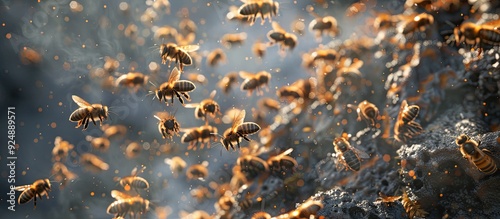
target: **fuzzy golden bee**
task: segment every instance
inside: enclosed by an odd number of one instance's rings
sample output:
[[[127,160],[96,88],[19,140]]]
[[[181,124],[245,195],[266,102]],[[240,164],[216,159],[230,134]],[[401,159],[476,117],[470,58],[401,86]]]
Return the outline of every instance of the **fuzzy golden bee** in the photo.
[[[52,151],[53,162],[54,161],[64,161],[68,155],[69,151],[73,149],[74,147],[72,143],[71,145],[68,141],[62,140],[63,139],[59,136],[57,136],[54,141],[54,147]]]
[[[224,34],[220,40],[221,44],[227,48],[231,48],[231,47],[243,44],[247,38],[247,34],[244,32],[240,32],[242,33],[232,33]]]
[[[368,122],[371,127],[375,127],[376,123],[376,120],[379,115],[379,111],[377,107],[372,103],[371,103],[366,100],[360,103],[356,106],[349,104],[346,106],[356,109],[358,116],[357,120],[359,121],[364,120]]]
[[[474,140],[468,136],[463,134],[456,138],[456,143],[459,147],[460,152],[462,153],[463,157],[470,161],[473,164],[481,171],[489,175],[494,174],[497,170],[497,166],[495,162],[487,153],[490,153],[490,151],[486,149],[479,149],[480,142]]]
[[[136,167],[131,171],[131,175],[124,177],[119,180],[120,185],[126,189],[127,191],[127,188],[135,190],[137,192],[138,189],[147,189],[149,188],[149,184],[147,180],[141,177],[137,176],[138,172],[143,172],[146,167],[144,165],[139,171],[137,167]]]
[[[208,177],[209,172],[207,166],[208,166],[208,162],[205,161],[201,164],[195,164],[190,166],[186,171],[186,176],[188,180],[196,179],[200,179],[202,180]]]
[[[250,141],[247,135],[255,134],[261,129],[259,125],[253,122],[244,122],[245,114],[245,110],[241,110],[239,114],[233,118],[233,122],[231,128],[226,130],[221,138],[221,142],[228,151],[230,146],[234,151],[235,149],[233,142],[237,144],[238,148],[240,148],[240,144],[241,138],[246,139],[244,140]]]
[[[131,142],[126,146],[125,151],[125,156],[129,159],[133,159],[137,157],[141,153],[142,149],[142,145],[137,142]]]
[[[238,158],[236,163],[240,166],[240,170],[246,177],[246,179],[252,179],[261,173],[265,173],[269,172],[269,168],[267,163],[261,158],[255,155],[243,155]]]
[[[257,104],[258,105],[260,110],[266,110],[279,111],[281,108],[279,101],[276,100],[268,97],[264,97],[260,99],[259,100]]]
[[[496,46],[500,45],[500,30],[498,29],[500,26],[500,19],[496,20],[492,20],[482,24],[477,24],[470,22],[464,22],[458,27],[454,28],[454,36],[457,46],[462,43],[464,43],[468,46],[477,47],[481,48],[485,46]]]
[[[175,27],[167,26],[163,26],[158,28],[154,31],[154,38],[157,40],[171,40],[175,39],[175,36],[178,35],[177,29],[173,28]]]
[[[91,146],[95,149],[101,152],[106,152],[109,148],[111,143],[109,139],[104,137],[98,137],[94,138],[89,136]]]
[[[158,129],[163,139],[170,138],[168,139],[172,140],[174,134],[175,135],[179,136],[180,129],[180,125],[177,120],[176,121],[175,115],[172,115],[166,112],[157,112],[154,116],[158,121]]]
[[[241,1],[245,3],[239,8],[239,14],[243,15],[244,16],[248,16],[248,19],[251,20],[250,26],[251,25],[253,25],[257,17],[261,17],[261,25],[265,23],[265,19],[267,18],[271,21],[272,17],[277,15],[279,8],[279,3],[272,0],[243,0]]]
[[[33,198],[35,207],[36,209],[36,205],[37,197],[41,199],[44,194],[48,200],[49,196],[49,193],[47,192],[51,191],[51,184],[49,180],[50,179],[38,179],[40,180],[36,180],[32,185],[16,186],[14,190],[19,191],[23,192],[19,195],[18,202],[19,204],[23,204],[28,202],[32,200]]]
[[[242,83],[240,89],[247,92],[250,97],[254,90],[257,90],[257,95],[263,95],[263,91],[260,90],[261,87],[266,87],[266,89],[271,78],[271,74],[269,72],[265,71],[261,71],[254,74],[248,72],[242,71],[239,72],[240,77],[244,79]]]
[[[252,46],[252,50],[253,54],[257,56],[259,58],[263,58],[265,55],[268,45],[267,43],[262,43],[264,42],[256,41]]]
[[[206,125],[208,125],[207,115],[208,116],[215,117],[215,114],[220,114],[220,107],[218,103],[214,100],[214,98],[216,94],[216,90],[213,90],[210,94],[209,98],[203,100],[199,103],[186,104],[185,107],[188,108],[195,108],[194,114],[196,119],[203,119],[206,121]]]
[[[285,171],[289,170],[293,172],[298,165],[297,161],[292,157],[288,155],[293,151],[293,148],[290,148],[275,156],[270,157],[267,161],[269,167],[271,171],[272,172],[279,175],[283,173],[283,171]]]
[[[419,106],[415,105],[410,105],[410,107],[405,99],[401,104],[397,119],[394,126],[394,138],[398,141],[402,142],[406,142],[407,140],[412,138],[416,135],[420,134],[423,130],[420,124],[414,121],[418,115],[420,110]]]
[[[171,99],[172,103],[174,99],[174,95],[178,98],[182,105],[184,104],[184,100],[182,96],[188,100],[190,100],[189,92],[193,91],[196,87],[193,82],[186,80],[180,80],[180,71],[175,67],[171,72],[168,81],[160,85],[160,86],[155,92],[156,97],[160,101],[164,100],[168,104],[167,99]]]
[[[272,22],[272,26],[273,30],[269,31],[267,35],[267,36],[270,41],[270,45],[278,44],[280,48],[281,52],[285,51],[286,49],[293,50],[296,46],[298,44],[298,40],[296,35],[295,34],[286,32],[276,21]]]
[[[221,63],[225,63],[227,60],[226,54],[225,53],[221,48],[217,48],[212,51],[207,55],[207,60],[206,58],[207,64],[208,66],[212,67],[216,66]]]
[[[149,210],[150,206],[150,201],[139,196],[131,196],[113,189],[110,195],[117,200],[110,204],[107,209],[107,213],[115,216],[115,218],[125,218],[128,214],[132,218],[136,218],[136,215],[144,214]]]
[[[369,155],[364,152],[352,147],[348,140],[343,137],[337,137],[333,142],[334,148],[336,153],[337,161],[337,168],[339,169],[345,167],[346,170],[359,171],[361,167],[361,158],[369,158]]]
[[[417,31],[425,31],[428,27],[434,23],[434,17],[431,15],[426,13],[422,13],[417,15],[405,17],[398,23],[398,27],[397,28],[398,32],[404,35],[405,35],[416,32]]]
[[[123,125],[110,125],[106,124],[101,127],[101,128],[104,133],[103,134],[104,137],[109,138],[113,138],[121,136],[122,138],[127,132],[127,127]]]
[[[164,162],[170,167],[170,170],[175,178],[177,178],[180,172],[181,172],[186,168],[187,164],[181,157],[175,156],[176,157],[169,158],[165,158]]]
[[[80,163],[84,166],[85,170],[95,173],[107,170],[109,169],[109,165],[102,160],[102,159],[95,155],[90,153],[85,153],[80,156]]]
[[[219,88],[223,91],[224,94],[228,94],[229,92],[232,88],[234,84],[238,83],[238,73],[236,72],[231,72],[227,74],[217,83],[217,84]]]
[[[187,150],[196,149],[199,143],[201,143],[201,147],[199,148],[203,149],[206,142],[208,144],[207,147],[210,148],[210,142],[211,140],[216,141],[217,137],[218,129],[215,127],[208,125],[204,125],[199,127],[194,128],[181,130],[181,131],[185,132],[183,136],[182,134],[181,141],[183,143],[189,143],[188,148],[189,149]]]
[[[426,218],[424,217],[429,214],[427,212],[421,208],[420,204],[419,204],[415,201],[411,200],[408,196],[407,192],[405,191],[404,190],[401,201],[403,207],[408,215],[409,218],[412,219],[416,217],[422,218]]]
[[[308,11],[316,18],[310,22],[308,27],[310,32],[313,32],[317,41],[320,42],[322,39],[323,34],[327,34],[331,36],[332,37],[336,37],[340,32],[338,27],[337,20],[332,16],[326,16],[324,17],[317,14],[313,11],[313,8],[309,8]]]
[[[191,57],[188,52],[193,52],[199,49],[199,45],[192,45],[180,46],[176,44],[172,43],[167,43],[169,44],[162,44],[160,47],[160,56],[162,60],[162,64],[166,64],[167,60],[169,61],[168,67],[169,66],[170,68],[171,61],[175,61],[179,66],[180,71],[183,71],[183,66],[187,66],[192,65],[193,62]]]
[[[149,80],[149,76],[142,74],[144,73],[138,72],[129,72],[129,73],[122,75],[115,80],[115,87],[124,86],[130,87],[132,88],[136,88],[143,85],[147,84]]]
[[[226,18],[231,21],[238,21],[242,24],[250,24],[250,22],[248,18],[248,16],[243,15],[239,14],[239,7],[233,5],[229,7],[229,11],[226,15]]]
[[[90,104],[80,97],[72,94],[73,101],[80,107],[71,114],[68,121],[74,122],[78,122],[76,129],[83,125],[83,130],[86,130],[88,126],[90,120],[96,125],[95,120],[99,119],[101,126],[103,121],[108,118],[108,107],[101,104]]]

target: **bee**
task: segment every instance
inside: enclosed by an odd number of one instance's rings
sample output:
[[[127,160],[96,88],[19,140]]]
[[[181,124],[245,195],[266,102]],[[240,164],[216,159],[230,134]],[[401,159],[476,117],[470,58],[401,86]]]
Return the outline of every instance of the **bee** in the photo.
[[[107,170],[109,169],[109,165],[102,160],[97,156],[93,154],[89,153],[85,153],[80,156],[80,162],[84,167],[87,171],[90,171],[95,173]]]
[[[281,108],[280,103],[276,100],[268,97],[264,97],[260,99],[257,104],[258,105],[260,109],[266,109],[275,111],[279,111]]]
[[[196,119],[203,119],[206,121],[206,125],[208,125],[207,115],[210,115],[212,118],[215,117],[215,114],[218,113],[220,114],[220,108],[219,104],[215,101],[212,99],[214,98],[216,94],[216,90],[213,90],[211,93],[209,98],[203,100],[199,103],[187,104],[184,106],[187,108],[195,108],[194,114]]]
[[[192,59],[190,55],[189,56],[189,52],[193,52],[199,49],[199,45],[190,45],[180,46],[176,44],[172,43],[167,43],[169,44],[162,44],[160,47],[160,56],[162,60],[162,64],[166,64],[167,59],[169,62],[168,66],[170,67],[170,63],[174,60],[179,66],[180,71],[183,71],[183,66],[187,66],[192,65]]]
[[[252,49],[253,55],[254,53],[257,57],[262,59],[264,56],[266,52],[266,50],[268,46],[268,44],[258,41],[253,44]]]
[[[396,122],[394,126],[394,137],[397,141],[404,142],[411,138],[415,135],[420,134],[423,130],[420,124],[414,121],[417,116],[418,116],[420,108],[416,105],[412,105],[408,106],[407,102],[408,101],[404,100],[401,105]]]
[[[51,172],[54,178],[54,180],[60,183],[60,187],[61,189],[65,187],[69,180],[70,182],[78,177],[78,175],[70,171],[63,163],[59,162],[55,162],[53,165]]]
[[[239,14],[239,8],[236,6],[231,6],[229,7],[229,11],[226,15],[226,18],[231,21],[238,21],[242,24],[250,24],[248,17],[248,16],[243,15]]]
[[[287,48],[290,50],[293,50],[297,44],[298,39],[296,35],[291,33],[286,32],[278,23],[274,21],[272,24],[273,30],[269,31],[267,35],[267,36],[270,41],[270,45],[279,44],[279,46],[282,52]]]
[[[350,104],[346,105],[349,107],[356,109],[358,115],[357,120],[360,121],[363,119],[368,122],[369,122],[372,127],[375,127],[376,123],[375,121],[379,115],[379,111],[377,107],[372,103],[369,102],[365,100],[358,104],[358,106],[356,107]]]
[[[185,18],[181,20],[178,25],[180,34],[184,35],[191,34],[195,34],[197,30],[197,26],[195,22],[192,20],[188,18]]]
[[[147,189],[149,188],[149,184],[147,180],[141,177],[137,176],[138,172],[143,172],[146,167],[144,165],[139,171],[137,167],[136,167],[131,171],[131,175],[124,177],[119,180],[120,185],[126,189],[127,191],[131,189],[134,189],[137,193],[138,189]]]
[[[270,214],[266,212],[262,211],[260,211],[255,213],[254,213],[251,218],[252,219],[270,219],[272,218]]]
[[[239,11],[238,11],[240,15],[248,16],[248,19],[251,20],[250,26],[254,24],[257,17],[261,17],[261,24],[262,26],[265,22],[266,17],[267,19],[268,17],[271,22],[272,17],[277,15],[279,8],[279,3],[272,0],[243,0],[241,1],[245,3],[239,8]]]
[[[410,219],[413,219],[414,217],[425,218],[428,213],[425,210],[421,209],[421,208],[420,204],[417,204],[416,201],[412,201],[408,196],[407,192],[405,190],[403,193],[401,202],[407,214]]]
[[[490,153],[490,151],[486,149],[479,149],[480,142],[475,141],[465,134],[462,134],[456,138],[456,144],[460,147],[459,149],[465,159],[469,160],[473,164],[481,171],[489,175],[494,174],[497,170],[496,164],[490,156],[485,153]]]
[[[55,139],[54,143],[54,147],[52,151],[53,160],[56,161],[64,161],[68,155],[69,151],[73,149],[75,147],[67,141],[61,140],[63,139],[59,136],[58,135]]]
[[[222,49],[218,48],[216,49],[215,49],[207,55],[207,65],[213,67],[219,64],[219,63],[223,63],[226,62],[226,55]]]
[[[298,101],[304,101],[304,99],[309,99],[312,91],[313,84],[308,80],[300,79],[288,86],[284,86],[279,89],[278,89],[276,93],[279,98],[287,98],[291,102],[294,100],[303,99]]]
[[[401,33],[405,35],[412,33],[418,30],[420,31],[424,31],[426,30],[428,26],[432,25],[434,21],[434,17],[431,15],[426,13],[422,13],[417,15],[408,17],[399,22],[397,28],[399,33]]]
[[[233,85],[233,84],[238,83],[238,73],[234,72],[229,72],[231,73],[226,74],[217,84],[220,89],[226,94],[228,94],[231,89]]]
[[[203,74],[195,73],[190,73],[186,75],[188,80],[199,84],[204,85],[208,84],[208,80],[207,79]]]
[[[394,28],[401,19],[402,17],[389,14],[390,13],[379,13],[373,22],[373,28],[377,31],[385,30],[390,28]]]
[[[164,9],[164,10],[166,14],[170,14],[171,6],[171,2],[170,4],[169,0],[155,0],[152,5],[154,9],[158,11]]]
[[[266,87],[267,88],[270,78],[271,80],[271,75],[269,72],[265,71],[261,71],[254,74],[248,72],[242,71],[239,72],[240,77],[244,79],[244,80],[241,85],[241,90],[247,90],[248,92],[248,97],[249,95],[250,97],[254,90],[257,90],[257,95],[263,95],[263,92],[258,88],[262,87]]]
[[[297,161],[292,157],[288,156],[293,150],[293,147],[288,149],[282,153],[275,156],[271,157],[267,160],[267,163],[272,173],[279,174],[286,170],[290,170],[294,171],[294,170],[298,165]]]
[[[345,13],[346,17],[352,17],[364,12],[365,10],[366,12],[366,4],[362,2],[356,2],[352,4],[347,8]]]
[[[234,197],[232,196],[230,192],[226,192],[223,196],[222,195],[214,205],[215,208],[218,216],[221,216],[218,218],[232,218],[233,211],[235,210],[236,206],[236,201]]]
[[[166,103],[168,103],[167,99],[171,99],[173,104],[174,97],[174,93],[183,105],[184,103],[183,96],[188,100],[190,100],[190,96],[187,92],[193,91],[196,87],[193,82],[186,80],[180,80],[180,71],[176,68],[174,68],[171,73],[167,82],[161,84],[159,88],[155,92],[157,98],[158,98],[161,102],[164,98]]]
[[[311,216],[316,216],[317,212],[323,208],[324,207],[321,201],[317,201],[310,199],[309,199],[294,210],[293,211],[289,213],[290,218],[311,218]]]
[[[221,44],[227,48],[231,48],[233,46],[239,45],[243,44],[246,39],[247,39],[247,34],[244,32],[240,32],[242,33],[229,33],[222,36],[221,40]]]
[[[339,33],[339,30],[337,24],[337,20],[332,16],[326,16],[324,17],[320,16],[314,12],[312,6],[309,10],[309,12],[316,18],[310,22],[308,27],[310,32],[313,32],[317,41],[320,42],[322,38],[322,35],[326,33],[332,37],[336,37]]]
[[[255,177],[261,173],[265,173],[269,172],[269,168],[267,163],[264,160],[257,156],[253,155],[242,155],[244,156],[240,156],[237,160],[237,163],[240,167],[240,171],[245,175],[246,179],[251,179]]]
[[[318,49],[311,53],[311,57],[313,61],[322,61],[328,63],[335,63],[338,59],[340,56],[338,52],[336,50],[332,49]]]
[[[146,213],[149,209],[150,201],[139,196],[131,196],[120,192],[116,190],[112,190],[111,195],[117,200],[110,204],[107,209],[107,213],[110,214],[115,215],[115,218],[125,218],[129,213],[134,219],[136,214],[137,215]]]
[[[22,192],[19,197],[18,200],[18,204],[23,204],[28,202],[34,199],[34,205],[36,209],[36,200],[37,196],[41,199],[44,194],[48,200],[49,196],[49,191],[51,191],[51,184],[49,180],[50,179],[38,179],[40,180],[36,180],[33,184],[29,185],[17,186],[15,188],[16,191],[20,191]]]
[[[209,173],[207,168],[208,164],[209,163],[205,161],[201,164],[195,164],[190,166],[186,171],[186,175],[188,180],[197,179],[203,180],[207,177]]]
[[[109,138],[113,138],[117,136],[124,136],[127,132],[127,127],[123,125],[110,125],[106,124],[102,126],[101,125],[101,129],[104,133],[103,134],[104,137]]]
[[[139,143],[135,142],[132,142],[128,144],[125,150],[125,154],[128,159],[132,159],[138,156],[140,153],[142,149],[142,147]]]
[[[204,125],[196,128],[187,129],[183,130],[184,134],[181,138],[181,142],[184,143],[189,143],[188,150],[195,149],[198,145],[198,143],[201,143],[201,149],[203,149],[205,143],[208,143],[208,148],[210,148],[210,140],[216,141],[217,137],[218,129],[215,127],[208,125]]]
[[[212,196],[210,192],[207,187],[202,186],[198,186],[200,187],[191,190],[190,192],[191,196],[197,200],[197,202],[201,203],[202,202],[207,198],[209,198]]]
[[[496,46],[500,45],[500,32],[498,28],[500,25],[500,19],[498,20],[494,20],[487,22],[483,24],[477,24],[469,22],[464,22],[458,27],[454,28],[454,36],[457,47],[460,43],[465,43],[466,45],[475,47],[478,46],[481,48],[487,45]]]
[[[180,157],[176,156],[171,158],[165,158],[164,162],[168,165],[170,166],[170,170],[175,178],[177,178],[179,173],[183,171],[186,167],[187,166],[186,162]]]
[[[110,141],[108,138],[102,137],[93,138],[91,137],[90,143],[94,149],[98,150],[99,151],[104,152],[108,150],[110,146]]]
[[[178,35],[177,29],[173,28],[175,27],[167,26],[157,28],[154,32],[154,38],[158,40],[170,40],[175,39],[175,36]],[[155,2],[157,2],[156,0]]]
[[[351,146],[351,144],[343,137],[337,137],[333,142],[333,143],[337,158],[337,168],[340,170],[341,166],[345,166],[346,171],[347,170],[349,169],[353,171],[359,171],[361,166],[361,158],[369,158],[369,155],[364,152],[357,149]]]
[[[169,113],[165,112],[158,112],[153,116],[159,121],[158,124],[158,129],[163,139],[170,138],[168,139],[172,140],[174,134],[175,135],[179,136],[180,129],[180,125],[177,121],[175,117],[175,115],[170,115]]]
[[[235,150],[233,142],[237,143],[238,148],[240,148],[240,138],[250,141],[247,135],[255,134],[257,132],[261,129],[259,125],[253,122],[244,122],[245,114],[245,110],[241,110],[239,114],[233,119],[232,127],[226,130],[221,138],[221,142],[228,151],[230,146],[234,150]]]
[[[133,88],[143,85],[147,84],[147,83],[149,80],[149,76],[143,74],[139,72],[130,72],[127,74],[122,75],[115,80],[115,87],[121,86],[125,86]]]
[[[79,122],[75,128],[79,128],[83,124],[83,130],[86,130],[91,119],[95,126],[96,124],[95,120],[99,119],[102,127],[103,120],[107,119],[108,115],[108,107],[101,104],[90,104],[83,99],[73,94],[72,97],[73,101],[80,107],[71,114],[69,118],[70,122]]]

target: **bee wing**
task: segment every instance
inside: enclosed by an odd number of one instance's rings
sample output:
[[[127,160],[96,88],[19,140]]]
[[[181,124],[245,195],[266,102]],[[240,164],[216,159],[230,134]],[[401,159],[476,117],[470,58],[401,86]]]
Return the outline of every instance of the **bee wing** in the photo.
[[[80,97],[76,95],[72,95],[72,98],[75,103],[81,107],[86,107],[92,105],[90,104]]]
[[[279,24],[278,22],[274,21],[273,20],[272,25],[273,30],[277,31],[278,32],[284,32],[282,33],[286,32]]]
[[[497,31],[500,26],[500,19],[496,19],[498,20],[492,20],[484,23],[483,26],[485,25],[494,27],[494,29],[496,29]]]
[[[199,45],[188,45],[184,46],[180,46],[181,49],[187,52],[193,52],[199,49],[200,48]]]
[[[169,75],[168,83],[173,83],[179,80],[180,78],[180,72],[177,68],[176,66],[171,72],[170,77]]]
[[[293,148],[290,148],[288,149],[279,155],[277,156],[285,156],[289,154],[293,151]]]
[[[243,123],[245,116],[246,113],[244,109],[242,110],[241,110],[239,114],[234,118],[233,123],[231,129],[234,131],[236,131],[239,125],[241,125]]]
[[[154,116],[156,118],[159,120],[163,119],[164,118],[168,118],[169,114],[168,112],[156,112]]]
[[[30,188],[32,186],[30,185],[24,185],[20,186],[16,186],[15,189],[17,191],[24,191]]]
[[[122,200],[132,198],[133,196],[127,194],[119,191],[117,190],[112,190],[111,192],[111,196],[117,200]]]
[[[213,90],[210,94],[210,99],[214,99],[215,96],[217,92],[215,91],[217,90]]]
[[[184,107],[187,108],[195,108],[199,106],[201,104],[199,103],[187,103],[189,104],[185,104]]]
[[[238,73],[241,78],[245,79],[249,79],[255,77],[255,74],[249,72],[243,71],[239,71],[239,73]]]
[[[356,153],[359,158],[367,159],[370,158],[369,154],[368,154],[365,152],[351,146],[351,150],[352,150]]]

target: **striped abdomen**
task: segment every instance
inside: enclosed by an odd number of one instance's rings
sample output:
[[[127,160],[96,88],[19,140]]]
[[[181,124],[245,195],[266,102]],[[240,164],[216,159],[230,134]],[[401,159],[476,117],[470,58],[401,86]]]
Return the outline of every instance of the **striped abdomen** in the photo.
[[[180,80],[174,83],[173,89],[179,92],[188,92],[193,91],[196,87],[194,83],[190,81],[186,80]]]
[[[35,197],[36,193],[35,189],[31,188],[28,189],[22,192],[18,199],[18,203],[21,204],[27,203],[28,202]]]
[[[494,173],[497,171],[497,167],[495,162],[493,161],[491,157],[486,154],[481,150],[478,148],[476,148],[476,153],[470,156],[470,159],[479,170],[489,175]]]
[[[196,129],[194,129],[187,132],[181,137],[181,142],[184,143],[188,143],[192,141],[197,141],[200,136],[200,134],[198,130]]]
[[[245,4],[242,6],[241,6],[239,10],[239,14],[247,16],[250,15],[255,15],[259,13],[260,12],[260,8],[258,3],[251,3],[249,4]]]
[[[342,155],[346,164],[350,169],[355,171],[359,171],[361,166],[361,163],[359,159],[353,150],[349,150],[345,152]]]
[[[149,183],[144,178],[136,176],[130,176],[123,178],[120,182],[120,183],[124,188],[127,184],[128,185],[132,188],[139,189],[145,189],[149,188]]]
[[[88,108],[80,108],[76,110],[70,115],[69,121],[77,122],[84,119],[85,118],[89,115],[90,111]]]
[[[482,28],[478,33],[478,37],[479,37],[482,43],[492,45],[500,45],[500,31],[493,29],[489,29]]]
[[[237,132],[238,134],[247,135],[253,134],[259,131],[260,130],[260,126],[257,124],[253,122],[245,122],[243,123],[237,127]]]
[[[416,105],[411,105],[404,109],[404,110],[402,113],[402,119],[405,124],[410,123],[408,122],[412,121],[418,116],[419,112],[419,107]]]

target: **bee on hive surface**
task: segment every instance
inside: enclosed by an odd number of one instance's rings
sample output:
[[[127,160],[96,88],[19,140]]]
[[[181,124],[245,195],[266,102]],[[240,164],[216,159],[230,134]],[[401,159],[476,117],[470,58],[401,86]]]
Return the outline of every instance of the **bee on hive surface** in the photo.
[[[402,20],[398,22],[397,28],[398,32],[404,35],[405,35],[416,32],[417,31],[425,31],[428,27],[434,23],[434,17],[431,15],[426,13],[422,13],[417,15],[404,16]]]
[[[277,15],[279,8],[279,3],[272,0],[240,0],[245,3],[239,8],[239,14],[249,17],[247,18],[251,21],[250,25],[253,25],[257,17],[261,17],[261,25],[265,23],[265,19],[267,18],[271,21],[272,17]]]
[[[394,138],[398,141],[405,142],[409,139],[413,138],[413,136],[420,134],[423,130],[420,124],[414,121],[418,115],[420,110],[419,106],[413,105],[408,106],[407,101],[403,100],[401,104],[400,110],[394,127]]]
[[[171,141],[174,134],[175,135],[179,136],[180,129],[180,125],[177,121],[175,117],[175,115],[172,115],[166,112],[157,112],[154,116],[158,121],[159,119],[158,125],[158,129],[163,139],[169,138]]]
[[[101,123],[101,127],[103,121],[108,118],[108,107],[101,104],[90,104],[80,97],[76,96],[77,95],[72,95],[73,101],[80,107],[71,114],[69,120],[73,122],[78,122],[76,129],[83,125],[83,130],[86,130],[88,126],[90,120],[96,125],[95,120],[99,119]]]
[[[272,172],[278,175],[282,175],[283,171],[289,170],[293,172],[298,165],[297,161],[294,158],[288,155],[293,151],[293,148],[290,148],[275,156],[270,157],[267,161],[269,167],[271,171]]]
[[[379,111],[377,107],[372,103],[371,103],[366,100],[359,103],[356,107],[350,104],[346,105],[351,108],[356,109],[358,116],[357,120],[359,121],[364,120],[368,122],[370,126],[375,127],[376,123],[376,120],[379,115]]]
[[[49,196],[49,193],[47,192],[51,191],[51,184],[49,180],[50,179],[38,179],[40,180],[36,180],[33,184],[29,185],[17,186],[15,188],[16,191],[19,191],[23,192],[19,195],[18,202],[19,204],[23,204],[28,202],[34,199],[34,205],[36,209],[36,198],[38,197],[41,199],[44,194],[48,200]]]
[[[345,167],[346,170],[349,169],[353,171],[359,171],[361,167],[361,158],[369,158],[369,155],[364,152],[352,147],[348,140],[343,137],[337,137],[333,142],[334,148],[336,153],[337,161],[337,168],[339,169]]]
[[[496,19],[482,24],[477,24],[470,22],[464,22],[458,27],[454,28],[454,38],[457,46],[462,43],[468,46],[477,47],[481,48],[485,46],[496,46],[500,45],[500,30],[498,29],[500,26],[500,19]]]
[[[427,212],[421,208],[420,204],[417,204],[416,201],[412,201],[408,196],[407,192],[405,191],[404,190],[402,197],[401,204],[402,202],[403,207],[408,215],[409,218],[412,219],[416,217],[422,218],[426,218],[424,217],[429,214]]]
[[[470,161],[473,164],[481,171],[489,175],[493,174],[497,171],[497,167],[495,161],[486,153],[490,153],[490,151],[486,149],[479,149],[480,142],[474,140],[468,136],[463,134],[456,138],[456,143],[459,147],[460,152],[462,153],[463,157]]]
[[[176,68],[174,68],[171,73],[167,82],[161,84],[159,88],[155,92],[156,97],[161,101],[164,100],[168,103],[167,99],[171,99],[173,104],[174,95],[176,95],[180,102],[184,104],[183,96],[188,100],[190,100],[190,96],[187,92],[193,91],[196,87],[193,82],[186,80],[180,80],[180,71]]]
[[[188,66],[193,64],[192,59],[190,55],[189,56],[189,52],[193,52],[199,49],[199,45],[192,45],[180,46],[176,44],[172,43],[167,43],[169,44],[162,44],[160,47],[160,56],[162,60],[162,64],[166,64],[167,59],[169,62],[168,66],[170,67],[170,63],[174,60],[177,64],[178,63],[180,71],[183,71],[183,66]]]
[[[250,141],[247,136],[248,135],[254,134],[260,130],[260,126],[253,122],[244,122],[245,114],[245,110],[241,110],[239,114],[233,119],[232,127],[226,130],[221,138],[221,142],[228,151],[230,146],[234,151],[235,149],[233,144],[235,141],[239,149],[240,145],[241,138],[246,139],[244,140]]]

